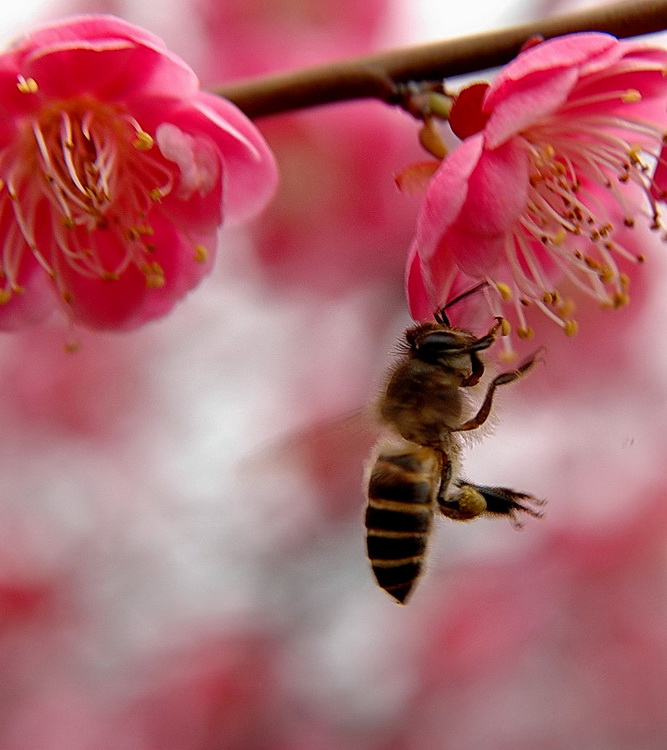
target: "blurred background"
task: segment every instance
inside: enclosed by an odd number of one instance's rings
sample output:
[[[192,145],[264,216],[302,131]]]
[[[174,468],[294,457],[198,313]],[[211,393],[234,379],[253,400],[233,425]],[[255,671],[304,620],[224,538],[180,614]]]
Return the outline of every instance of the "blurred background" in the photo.
[[[496,429],[467,451],[464,468],[474,482],[512,486],[548,500],[545,518],[517,530],[503,520],[456,524],[438,518],[426,573],[408,607],[402,609],[374,584],[364,552],[362,471],[368,441],[343,418],[373,397],[401,331],[408,325],[402,275],[419,201],[396,190],[393,175],[422,157],[411,118],[378,103],[354,103],[258,121],[278,159],[283,181],[273,205],[247,229],[222,232],[216,271],[167,318],[129,335],[82,334],[79,352],[66,353],[61,329],[45,327],[0,337],[0,749],[7,750],[647,750],[667,747],[667,418],[667,261],[654,236],[635,231],[648,262],[633,278],[633,303],[625,310],[602,313],[580,301],[580,336],[568,340],[544,323],[547,363],[498,398]],[[44,5],[4,4],[5,42],[40,20],[77,12],[114,12],[157,33],[198,72],[205,86],[399,45],[493,28],[570,9],[575,3],[551,1],[448,3],[425,0],[170,0],[157,4],[129,0],[61,0]]]

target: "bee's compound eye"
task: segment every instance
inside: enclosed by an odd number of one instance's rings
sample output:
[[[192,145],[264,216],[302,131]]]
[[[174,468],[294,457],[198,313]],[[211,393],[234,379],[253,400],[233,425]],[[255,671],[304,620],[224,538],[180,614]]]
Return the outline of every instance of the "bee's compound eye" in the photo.
[[[460,336],[455,333],[447,331],[433,331],[423,336],[417,343],[417,347],[421,350],[430,350],[434,352],[441,352],[455,350],[459,350],[466,347]]]

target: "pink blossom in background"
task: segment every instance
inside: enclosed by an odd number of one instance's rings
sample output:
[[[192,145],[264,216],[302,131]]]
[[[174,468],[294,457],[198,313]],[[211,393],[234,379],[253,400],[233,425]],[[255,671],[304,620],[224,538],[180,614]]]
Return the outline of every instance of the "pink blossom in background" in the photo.
[[[220,223],[246,219],[265,205],[276,185],[276,168],[271,154],[255,127],[230,103],[200,91],[195,73],[150,33],[112,16],[77,16],[35,30],[0,57],[0,96],[4,118],[0,134],[0,232],[3,237],[0,326],[9,329],[48,315],[60,307],[71,321],[95,328],[126,329],[163,315],[211,269]]]
[[[273,203],[251,224],[256,271],[270,295],[294,292],[319,299],[340,298],[362,287],[396,295],[391,309],[403,308],[400,285],[417,203],[398,191],[393,178],[406,162],[413,161],[422,153],[415,137],[414,121],[404,113],[376,102],[346,102],[333,107],[323,107],[261,119],[260,126],[281,167],[281,185]],[[202,48],[206,51],[200,67],[202,80],[215,84],[247,76],[324,63],[329,60],[367,53],[387,44],[386,33],[392,19],[392,4],[386,0],[373,0],[367,3],[303,0],[284,3],[267,0],[195,1],[204,18]]]
[[[275,200],[252,226],[259,274],[271,291],[292,289],[325,298],[353,293],[360,287],[387,289],[395,293],[394,308],[404,307],[400,286],[408,246],[413,228],[416,203],[396,188],[393,177],[402,164],[419,156],[413,124],[403,115],[376,104],[364,102],[273,118],[264,125],[264,132],[281,165],[281,188]]]
[[[571,335],[577,331],[572,302],[560,292],[563,281],[607,307],[618,308],[627,303],[629,278],[623,265],[645,259],[631,244],[619,241],[619,229],[646,220],[657,230],[661,218],[651,190],[650,169],[660,152],[666,122],[667,80],[667,50],[598,33],[584,33],[557,38],[530,48],[502,70],[481,100],[482,113],[457,113],[455,119],[466,138],[444,161],[428,186],[409,260],[407,290],[411,311],[417,319],[429,318],[436,307],[448,299],[459,273],[489,281],[495,313],[507,302],[517,316],[519,336],[531,336],[523,307],[534,306]],[[462,100],[475,106],[476,97]]]
[[[392,3],[387,0],[371,0],[361,3],[351,0],[290,0],[286,2],[271,0],[193,0],[194,7],[202,18],[203,43],[207,49],[200,76],[208,85],[215,85],[224,80],[247,77],[290,69],[363,53],[376,46],[383,29],[387,26]]]

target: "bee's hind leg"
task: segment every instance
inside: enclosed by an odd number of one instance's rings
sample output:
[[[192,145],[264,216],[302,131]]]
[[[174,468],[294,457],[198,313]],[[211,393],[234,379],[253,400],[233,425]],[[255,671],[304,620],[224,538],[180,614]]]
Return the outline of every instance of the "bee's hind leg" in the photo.
[[[442,491],[438,494],[437,499],[440,512],[445,516],[453,520],[459,520],[463,521],[472,519],[480,515],[488,510],[487,503],[484,497],[475,486],[463,483],[459,485],[456,491],[446,496]]]
[[[547,502],[530,494],[516,491],[508,488],[471,485],[462,485],[474,488],[484,500],[486,505],[486,512],[491,514],[507,516],[517,528],[523,525],[519,514],[523,513],[536,518],[542,517],[543,513],[539,508]]]
[[[457,490],[446,497],[442,492],[437,496],[440,512],[447,517],[454,520],[469,520],[485,513],[509,517],[515,527],[521,527],[523,524],[519,514],[523,513],[538,518],[543,515],[538,508],[546,502],[529,494],[502,487],[492,487],[475,485],[465,482],[459,482]]]

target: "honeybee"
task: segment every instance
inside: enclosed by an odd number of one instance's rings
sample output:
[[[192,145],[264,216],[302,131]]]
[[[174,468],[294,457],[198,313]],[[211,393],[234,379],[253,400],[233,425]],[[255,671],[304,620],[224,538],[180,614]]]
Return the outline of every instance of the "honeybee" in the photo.
[[[385,430],[376,447],[370,463],[365,520],[368,557],[378,585],[401,604],[405,604],[421,572],[435,510],[454,520],[466,521],[485,513],[510,518],[519,526],[518,515],[541,516],[535,508],[544,502],[530,495],[507,488],[475,485],[459,477],[460,433],[476,429],[485,423],[490,413],[496,387],[514,382],[529,372],[538,359],[536,354],[513,370],[501,373],[492,379],[477,413],[467,418],[464,413],[467,402],[464,390],[477,384],[485,371],[480,352],[492,346],[503,325],[503,318],[497,318],[487,334],[479,338],[469,331],[452,327],[443,307],[435,315],[435,322],[426,322],[407,329],[404,335],[403,355],[391,370],[377,401],[377,415]]]

